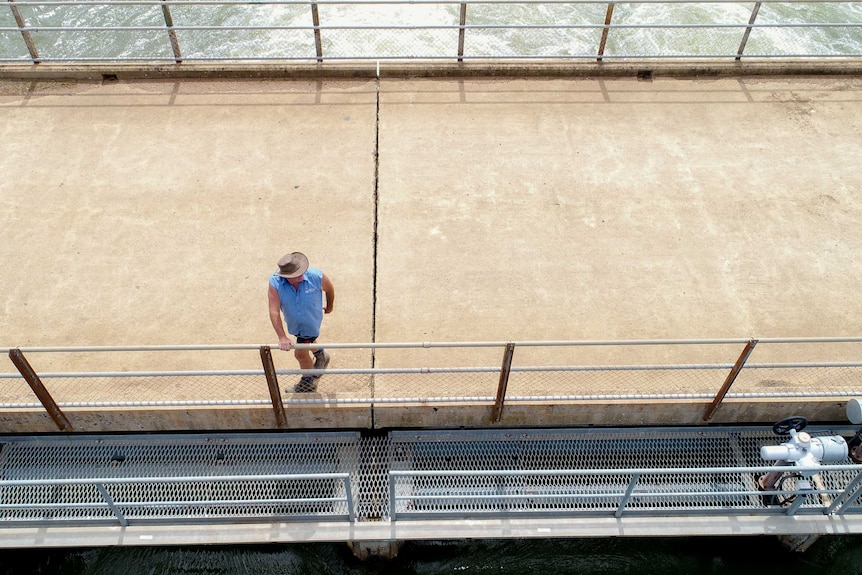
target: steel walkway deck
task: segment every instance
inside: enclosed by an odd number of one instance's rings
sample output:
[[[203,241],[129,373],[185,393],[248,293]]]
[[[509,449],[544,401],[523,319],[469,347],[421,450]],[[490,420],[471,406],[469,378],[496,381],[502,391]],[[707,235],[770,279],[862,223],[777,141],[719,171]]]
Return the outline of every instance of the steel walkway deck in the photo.
[[[862,533],[862,516],[857,488],[861,467],[849,460],[822,467],[819,488],[795,497],[797,477],[791,473],[774,500],[757,489],[756,478],[774,466],[760,457],[760,447],[783,442],[768,428],[725,428],[582,429],[231,434],[4,437],[0,454],[0,547],[187,544],[289,541],[381,541],[464,538],[716,535]],[[852,438],[855,427],[808,428],[812,436],[838,434]]]

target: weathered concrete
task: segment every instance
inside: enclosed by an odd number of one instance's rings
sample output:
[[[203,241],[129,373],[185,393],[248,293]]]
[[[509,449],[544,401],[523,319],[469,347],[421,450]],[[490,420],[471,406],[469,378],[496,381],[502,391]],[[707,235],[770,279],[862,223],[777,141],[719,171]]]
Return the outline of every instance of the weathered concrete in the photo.
[[[862,78],[854,75],[805,77],[739,76],[675,77],[654,75],[652,82],[630,77],[204,80],[0,81],[0,270],[0,347],[61,345],[267,343],[274,339],[266,312],[266,280],[280,254],[298,248],[332,277],[337,287],[336,311],[324,321],[325,341],[354,342],[858,336],[861,234]],[[376,350],[374,366],[463,365],[469,352],[442,351],[431,363],[422,350]],[[242,358],[178,359],[157,369],[259,366],[253,353]],[[574,351],[531,351],[532,364],[558,365],[581,360]],[[342,350],[333,367],[372,367],[369,350]],[[637,349],[616,363],[658,362],[654,349]],[[409,425],[413,420],[394,407],[374,420]],[[636,412],[609,415],[609,420],[636,421]],[[839,412],[841,400],[831,399],[821,413]],[[860,359],[854,349],[826,359]],[[287,367],[293,360],[285,353],[277,359]],[[515,409],[507,417],[530,420]],[[121,369],[141,369],[132,359]]]

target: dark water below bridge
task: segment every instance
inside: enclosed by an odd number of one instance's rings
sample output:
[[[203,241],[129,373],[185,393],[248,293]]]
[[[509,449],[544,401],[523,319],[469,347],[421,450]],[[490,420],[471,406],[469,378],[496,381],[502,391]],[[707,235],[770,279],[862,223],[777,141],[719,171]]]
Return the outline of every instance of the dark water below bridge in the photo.
[[[53,550],[0,550],[0,575],[44,574],[57,575],[217,575],[238,574],[271,575],[459,574],[482,573],[567,575],[795,575],[799,574],[838,575],[862,574],[862,536],[822,537],[804,553],[790,552],[773,536],[739,538],[731,537],[633,539],[506,540],[441,542],[407,542],[396,559],[388,561],[358,561],[344,544],[277,544],[246,546],[171,547],[139,547]]]

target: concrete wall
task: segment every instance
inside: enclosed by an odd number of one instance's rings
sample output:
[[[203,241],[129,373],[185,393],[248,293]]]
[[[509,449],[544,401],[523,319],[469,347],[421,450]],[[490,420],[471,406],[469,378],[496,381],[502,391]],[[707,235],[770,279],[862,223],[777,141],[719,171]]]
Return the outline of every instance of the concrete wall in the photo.
[[[287,429],[456,428],[605,426],[644,426],[769,424],[792,415],[803,415],[813,422],[845,422],[846,400],[831,398],[807,398],[796,400],[725,400],[708,423],[702,420],[711,402],[695,401],[625,401],[601,402],[517,403],[505,405],[500,422],[492,423],[493,406],[464,403],[426,403],[373,406],[365,404],[325,405],[316,404],[290,405],[286,407]],[[240,431],[273,430],[278,428],[273,410],[268,407],[228,407],[184,408],[164,408],[66,409],[64,414],[77,433],[189,431]],[[43,410],[27,409],[23,410],[0,410],[0,429],[9,434],[56,433],[60,430]]]

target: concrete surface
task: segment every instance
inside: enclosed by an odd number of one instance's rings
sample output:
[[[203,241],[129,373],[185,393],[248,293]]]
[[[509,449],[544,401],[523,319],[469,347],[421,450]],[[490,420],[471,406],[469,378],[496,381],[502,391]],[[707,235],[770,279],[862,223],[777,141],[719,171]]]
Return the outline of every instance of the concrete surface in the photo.
[[[323,339],[330,342],[468,341],[859,336],[862,194],[862,80],[859,76],[628,78],[282,79],[176,79],[97,81],[0,80],[0,303],[0,346],[274,343],[266,310],[266,283],[280,254],[301,250],[333,279],[337,293],[335,312],[324,319]],[[498,352],[376,350],[374,366],[500,364]],[[251,369],[260,365],[255,353],[202,361],[200,354],[176,360],[185,367]],[[558,365],[584,359],[564,350],[526,351],[530,363]],[[331,367],[371,367],[369,350],[340,350]],[[859,359],[859,347],[831,349],[823,359]],[[655,360],[655,350],[635,350],[624,363]],[[130,358],[117,368],[138,370],[146,360]],[[279,367],[292,367],[292,357],[279,354]]]

